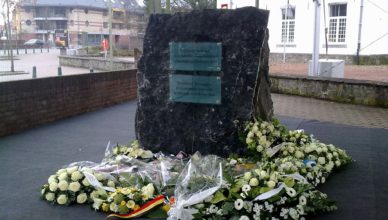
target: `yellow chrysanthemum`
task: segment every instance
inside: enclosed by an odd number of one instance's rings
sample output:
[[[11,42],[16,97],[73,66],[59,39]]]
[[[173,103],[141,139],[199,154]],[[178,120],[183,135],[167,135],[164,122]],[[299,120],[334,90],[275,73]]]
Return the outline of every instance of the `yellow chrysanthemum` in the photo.
[[[167,204],[163,206],[162,209],[163,211],[167,213],[170,209],[170,205]]]
[[[105,212],[109,212],[109,205],[106,203],[102,203],[102,211]]]

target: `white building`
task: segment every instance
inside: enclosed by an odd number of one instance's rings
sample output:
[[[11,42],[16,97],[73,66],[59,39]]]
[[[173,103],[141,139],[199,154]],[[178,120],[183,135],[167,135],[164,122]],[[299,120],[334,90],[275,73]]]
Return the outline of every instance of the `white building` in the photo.
[[[313,50],[314,10],[314,0],[259,0],[259,8],[270,10],[269,25],[269,42],[271,53],[288,54],[311,54]],[[356,55],[358,43],[360,27],[361,0],[321,0],[320,54],[325,55],[325,27],[327,27],[328,55]],[[361,36],[360,55],[388,55],[388,0],[363,0],[363,12],[360,36]],[[232,8],[248,6],[255,6],[255,0],[219,0],[217,5],[220,9],[222,4],[228,4],[229,9],[232,2]]]

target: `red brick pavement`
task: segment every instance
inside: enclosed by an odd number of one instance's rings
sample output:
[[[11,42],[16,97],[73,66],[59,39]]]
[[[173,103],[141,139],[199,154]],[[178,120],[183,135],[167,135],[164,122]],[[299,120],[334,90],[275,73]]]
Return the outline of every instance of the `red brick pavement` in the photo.
[[[378,81],[383,82],[388,82],[388,65],[375,66],[349,65],[345,65],[345,71],[344,78],[364,80]],[[270,74],[280,74],[301,75],[308,75],[308,63],[270,63],[269,70]]]

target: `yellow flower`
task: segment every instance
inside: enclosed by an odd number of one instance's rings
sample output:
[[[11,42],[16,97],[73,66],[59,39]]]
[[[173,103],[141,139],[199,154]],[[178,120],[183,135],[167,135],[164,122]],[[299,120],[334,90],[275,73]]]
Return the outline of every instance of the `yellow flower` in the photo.
[[[127,203],[123,200],[124,201],[121,201],[120,205],[123,206],[127,205],[125,204]]]
[[[134,211],[138,211],[136,210],[140,209],[140,206],[136,204],[133,209]]]
[[[136,205],[134,201],[133,200],[129,200],[126,205],[127,205],[128,208],[133,209],[134,209],[135,205]]]
[[[167,204],[163,206],[162,209],[163,211],[167,213],[170,209],[170,205]]]
[[[101,207],[103,212],[109,212],[109,205],[106,203],[102,203],[102,207]]]

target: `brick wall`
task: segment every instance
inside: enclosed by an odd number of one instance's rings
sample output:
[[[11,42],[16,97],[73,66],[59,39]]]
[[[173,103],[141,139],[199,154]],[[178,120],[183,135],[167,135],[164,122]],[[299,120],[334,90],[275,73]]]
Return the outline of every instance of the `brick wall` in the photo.
[[[278,93],[303,96],[339,102],[375,106],[388,108],[388,83],[371,81],[348,79],[330,78],[306,76],[275,75],[274,75],[270,75],[271,85],[271,92]]]
[[[359,59],[360,59],[360,65],[388,65],[388,56],[387,54],[384,54],[380,55],[361,55]],[[287,53],[286,56],[286,63],[308,63],[310,59],[311,61],[312,55],[310,54],[305,54]],[[346,64],[354,65],[357,64],[357,59],[355,55],[339,55],[329,54],[328,57],[330,59],[337,59],[344,60]],[[282,63],[283,61],[283,53],[270,53],[269,62],[272,63]],[[325,57],[326,56],[321,54],[321,59],[324,59]]]
[[[130,70],[66,76],[60,77],[42,78],[27,80],[4,82],[0,82],[0,136],[6,135],[19,132],[25,129],[49,122],[102,108],[130,100],[136,99],[137,95],[136,73],[136,69]]]

